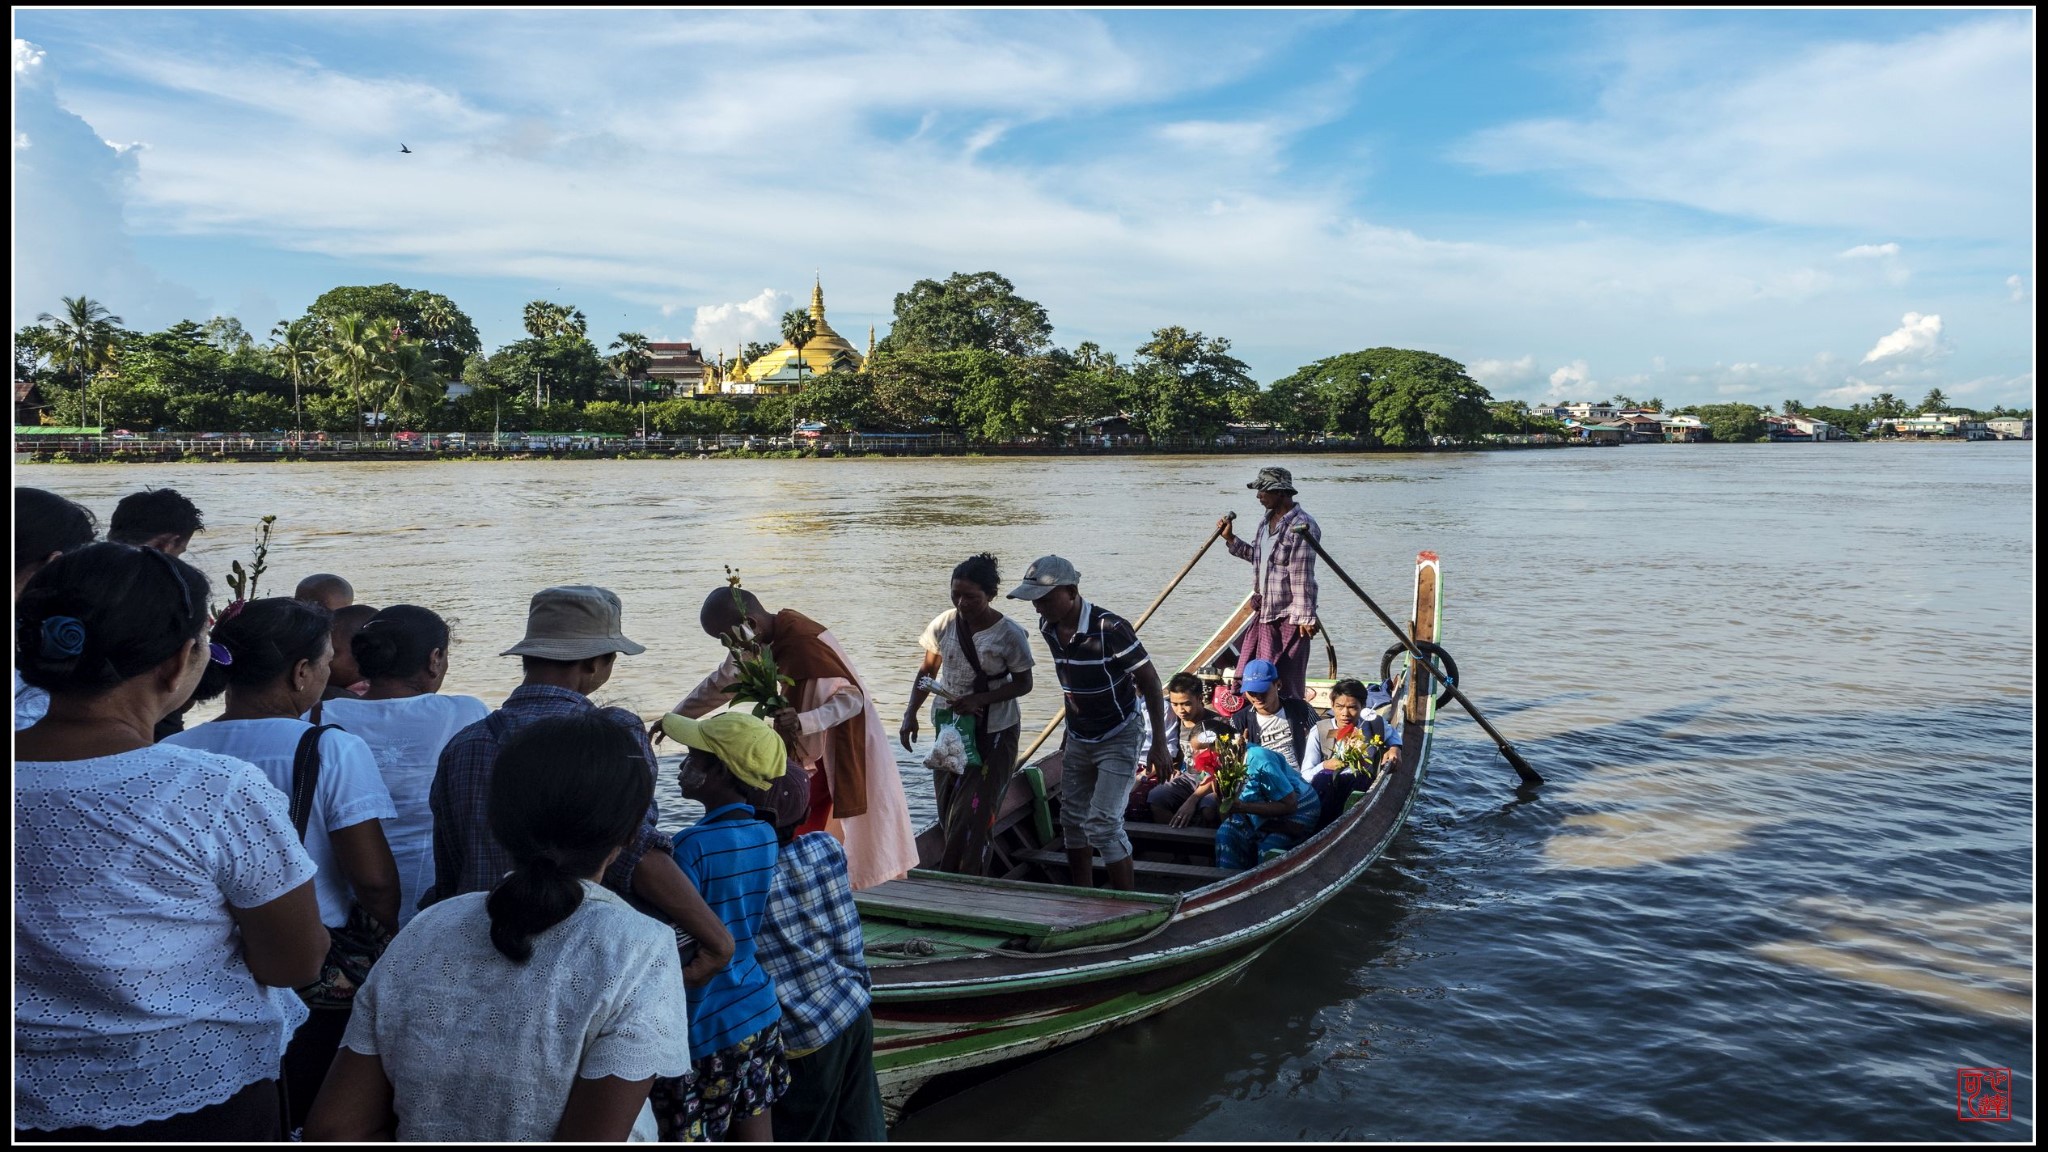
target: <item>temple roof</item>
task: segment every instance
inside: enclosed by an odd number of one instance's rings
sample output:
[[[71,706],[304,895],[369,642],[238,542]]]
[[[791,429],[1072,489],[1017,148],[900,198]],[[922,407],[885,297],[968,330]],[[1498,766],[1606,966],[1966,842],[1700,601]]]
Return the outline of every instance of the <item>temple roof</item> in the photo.
[[[804,345],[801,356],[806,375],[816,375],[832,371],[835,363],[848,359],[856,369],[864,363],[864,355],[826,322],[821,280],[815,283],[809,309],[814,329],[813,337]],[[794,375],[792,368],[797,355],[795,349],[786,341],[746,366],[743,376],[746,380],[759,382],[786,373]]]

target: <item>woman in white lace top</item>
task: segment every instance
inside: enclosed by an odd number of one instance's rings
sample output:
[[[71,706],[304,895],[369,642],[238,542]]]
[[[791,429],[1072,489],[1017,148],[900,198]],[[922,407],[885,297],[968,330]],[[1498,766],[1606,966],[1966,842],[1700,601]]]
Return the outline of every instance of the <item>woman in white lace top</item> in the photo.
[[[57,558],[31,580],[16,604],[16,661],[26,682],[51,694],[47,717],[17,735],[15,857],[15,1119],[17,1139],[273,1141],[281,1136],[276,1079],[286,1040],[307,1011],[291,989],[317,979],[328,944],[312,884],[316,866],[297,840],[285,796],[254,766],[231,757],[150,744],[155,723],[189,697],[209,659],[206,579],[195,568],[153,550],[97,543]]]

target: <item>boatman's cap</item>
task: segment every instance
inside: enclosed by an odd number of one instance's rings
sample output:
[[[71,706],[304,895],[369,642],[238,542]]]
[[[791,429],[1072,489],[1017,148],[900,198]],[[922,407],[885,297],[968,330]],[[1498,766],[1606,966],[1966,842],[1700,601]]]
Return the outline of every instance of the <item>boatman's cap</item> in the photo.
[[[1266,692],[1280,679],[1277,667],[1270,661],[1261,659],[1248,662],[1242,670],[1242,690],[1250,695]]]
[[[1256,480],[1247,485],[1248,489],[1261,492],[1268,491],[1295,493],[1296,489],[1289,470],[1281,467],[1264,467],[1259,472]]]
[[[609,589],[593,586],[559,586],[541,590],[531,599],[525,638],[500,654],[504,656],[528,656],[571,663],[611,653],[634,655],[645,652],[645,647],[626,638],[621,632],[622,606],[619,597]]]
[[[1027,600],[1038,600],[1059,586],[1077,586],[1081,575],[1070,562],[1056,555],[1048,555],[1035,560],[1026,571],[1020,584],[1008,594],[1008,598]]]

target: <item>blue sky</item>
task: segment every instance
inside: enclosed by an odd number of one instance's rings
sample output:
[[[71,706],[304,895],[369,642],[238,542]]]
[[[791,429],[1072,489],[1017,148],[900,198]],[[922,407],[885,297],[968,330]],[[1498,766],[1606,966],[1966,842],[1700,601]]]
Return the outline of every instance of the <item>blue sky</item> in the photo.
[[[1062,344],[1093,340],[1126,355],[1155,327],[1177,323],[1228,339],[1264,381],[1325,355],[1386,344],[1456,357],[1500,397],[1837,402],[1939,386],[1968,404],[2032,404],[2034,286],[2034,19],[2028,11],[1800,12],[114,12],[15,10],[15,325],[83,290],[140,327],[226,312],[259,333],[335,284],[392,281],[447,293],[475,318],[489,347],[517,337],[521,305],[538,296],[581,306],[601,344],[625,329],[727,349],[763,336],[821,273],[835,327],[859,341],[914,279],[993,268],[1048,306]]]

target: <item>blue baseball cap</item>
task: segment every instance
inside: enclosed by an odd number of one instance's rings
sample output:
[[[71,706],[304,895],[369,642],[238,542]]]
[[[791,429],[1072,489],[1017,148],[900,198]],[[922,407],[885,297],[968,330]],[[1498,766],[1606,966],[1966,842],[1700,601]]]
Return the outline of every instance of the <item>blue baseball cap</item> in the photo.
[[[1243,691],[1247,693],[1262,693],[1272,688],[1279,678],[1278,670],[1274,663],[1262,659],[1251,661],[1245,665],[1241,671]]]

